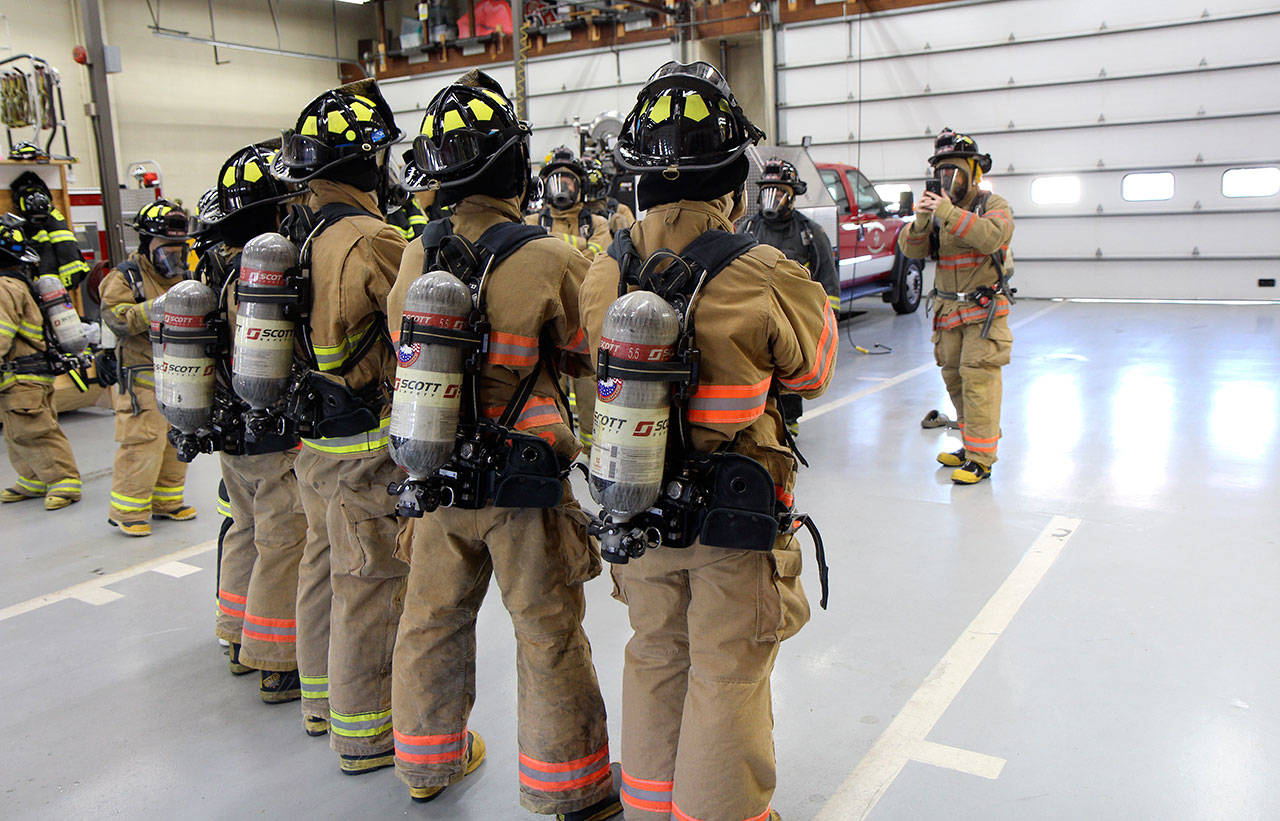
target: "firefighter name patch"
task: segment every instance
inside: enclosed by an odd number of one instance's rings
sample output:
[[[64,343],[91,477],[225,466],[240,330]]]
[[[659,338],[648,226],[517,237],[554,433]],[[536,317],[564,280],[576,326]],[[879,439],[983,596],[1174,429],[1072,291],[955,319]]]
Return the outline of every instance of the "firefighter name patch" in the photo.
[[[622,386],[622,381],[612,378],[604,380],[597,381],[597,390],[599,399],[603,402],[608,403],[612,402],[617,396]]]

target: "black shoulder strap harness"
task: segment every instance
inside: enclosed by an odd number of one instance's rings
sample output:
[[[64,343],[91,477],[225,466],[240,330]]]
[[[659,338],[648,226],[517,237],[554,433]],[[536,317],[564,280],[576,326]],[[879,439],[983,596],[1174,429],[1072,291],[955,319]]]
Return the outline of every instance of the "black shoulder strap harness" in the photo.
[[[275,297],[297,303],[298,326],[309,370],[319,370],[310,338],[309,318],[310,310],[310,294],[304,286],[311,281],[311,251],[314,241],[328,228],[349,217],[366,216],[381,220],[379,216],[357,206],[344,203],[327,203],[316,212],[304,206],[293,206],[281,229],[299,248],[299,272],[293,277],[300,287],[298,293]],[[358,342],[356,347],[340,367],[330,373],[342,378],[358,365],[379,340],[392,347],[384,316],[377,314]],[[249,286],[237,282],[237,299],[243,293],[249,293]],[[255,295],[260,300],[273,298],[265,295]]]
[[[146,302],[146,295],[140,267],[135,261],[123,261],[117,267],[121,272],[126,283],[129,287],[137,303]]]
[[[578,214],[578,232],[584,240],[588,240],[594,231],[593,212],[584,206],[580,210]],[[553,223],[553,219],[548,206],[544,206],[539,213],[539,225],[545,232],[550,233]]]
[[[466,330],[456,330],[420,325],[407,315],[402,318],[400,344],[422,343],[451,345],[472,349],[467,361],[464,391],[469,409],[469,423],[481,418],[479,403],[479,373],[484,357],[489,351],[490,325],[487,318],[485,285],[489,274],[502,262],[531,241],[549,237],[543,227],[517,222],[501,222],[490,227],[473,243],[454,233],[451,218],[431,221],[420,236],[424,251],[423,274],[439,268],[445,270],[461,279],[471,289],[473,309]],[[497,422],[503,428],[512,428],[528,401],[541,370],[548,365],[548,345],[541,339],[539,364],[520,382]]]

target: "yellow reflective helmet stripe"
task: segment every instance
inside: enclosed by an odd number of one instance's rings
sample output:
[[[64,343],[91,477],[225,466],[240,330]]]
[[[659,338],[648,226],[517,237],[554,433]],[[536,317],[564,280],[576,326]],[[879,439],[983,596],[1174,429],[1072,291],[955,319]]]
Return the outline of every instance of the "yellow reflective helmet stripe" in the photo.
[[[656,99],[650,107],[647,114],[649,120],[654,123],[659,123],[669,118],[671,113],[671,97],[668,95],[664,95]]]
[[[225,171],[222,178],[221,183],[224,187],[228,187],[234,185],[236,181],[234,167],[228,167]]]
[[[318,136],[319,132],[319,122],[317,117],[313,115],[306,118],[303,123],[299,133],[306,136]]]
[[[326,124],[329,132],[340,134],[348,130],[348,122],[343,112],[334,110],[328,112],[326,119]]]
[[[465,127],[465,123],[462,118],[461,113],[457,110],[449,110],[444,113],[442,126],[445,133],[456,129]]]
[[[367,98],[357,95],[352,100],[350,104],[352,112],[356,115],[357,121],[364,122],[371,121],[375,110],[375,104]]]
[[[434,130],[434,119],[429,113],[424,119],[420,130],[421,134],[429,138],[433,136]]]
[[[491,120],[495,111],[486,103],[477,99],[473,99],[467,104],[477,120]]]
[[[246,182],[255,182],[263,178],[263,169],[256,161],[252,160],[244,165],[243,177]]]
[[[698,122],[710,116],[710,111],[701,95],[696,93],[689,93],[684,99],[683,116],[689,119]]]

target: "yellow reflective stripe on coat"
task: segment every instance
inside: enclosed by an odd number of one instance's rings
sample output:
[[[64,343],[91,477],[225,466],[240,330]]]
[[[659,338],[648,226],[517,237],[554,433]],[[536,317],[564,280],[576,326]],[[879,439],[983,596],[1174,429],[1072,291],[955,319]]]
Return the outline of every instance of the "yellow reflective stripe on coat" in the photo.
[[[0,391],[15,384],[52,385],[55,378],[51,375],[21,374],[5,373],[7,374],[0,374]]]
[[[76,236],[71,231],[64,229],[58,229],[48,233],[48,241],[54,243],[68,241],[73,242],[77,241]]]
[[[0,319],[0,336],[7,337],[13,337],[18,331],[18,326],[4,321]]]
[[[337,454],[346,454],[377,451],[388,447],[389,416],[381,420],[377,428],[350,436],[308,439],[302,439],[303,444],[312,449],[322,453]]]
[[[43,342],[43,327],[37,324],[21,321],[18,331],[22,336],[35,341]]]
[[[126,511],[143,511],[151,509],[151,499],[140,499],[112,491],[111,494],[111,505],[118,509]]]
[[[354,351],[366,331],[377,318],[376,315],[357,330],[350,334],[340,344],[332,346],[312,345],[318,368],[322,371],[331,371],[340,368],[345,362],[350,353]]]
[[[377,736],[391,729],[391,710],[347,715],[338,713],[330,709],[330,731],[335,735],[357,738]]]

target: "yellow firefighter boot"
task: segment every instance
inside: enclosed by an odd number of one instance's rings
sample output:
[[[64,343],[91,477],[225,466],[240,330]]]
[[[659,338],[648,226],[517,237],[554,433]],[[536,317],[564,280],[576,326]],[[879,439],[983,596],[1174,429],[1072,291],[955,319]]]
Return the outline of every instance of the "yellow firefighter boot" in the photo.
[[[343,774],[348,775],[360,775],[389,767],[394,765],[394,750],[388,750],[384,752],[367,755],[340,755],[340,767]]]
[[[483,762],[485,755],[485,745],[483,739],[473,731],[468,731],[468,741],[466,762],[462,771],[450,780],[450,784],[455,784],[474,771]],[[410,787],[410,797],[414,802],[423,803],[430,801],[443,792],[447,785],[440,786]]]
[[[25,493],[16,487],[11,487],[0,490],[0,503],[9,503],[18,502],[30,499],[39,498],[39,496]]]
[[[953,452],[941,452],[937,454],[936,459],[939,464],[949,467],[958,467],[964,464],[965,460],[965,450],[963,447]]]
[[[123,522],[108,518],[109,525],[119,528],[124,535],[135,537],[146,537],[151,535],[151,524],[147,521]]]
[[[187,505],[182,505],[174,509],[166,511],[153,510],[152,517],[158,519],[167,519],[177,521],[188,521],[196,518],[197,512],[193,506]]]
[[[285,671],[270,671],[262,670],[260,680],[260,697],[263,702],[269,704],[284,703],[301,699],[301,689],[299,676],[297,670]]]
[[[320,737],[328,734],[329,723],[326,718],[317,716],[304,716],[304,730],[308,736],[315,737]]]
[[[952,472],[951,478],[954,483],[961,484],[975,484],[991,476],[991,468],[983,466],[971,460],[967,460]]]
[[[58,510],[69,506],[79,501],[79,499],[56,495],[50,495],[45,497],[44,507],[48,511]]]

